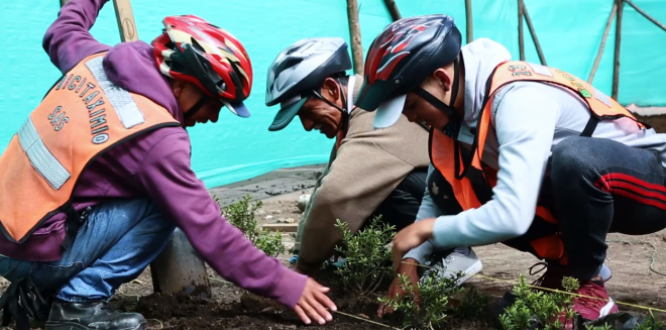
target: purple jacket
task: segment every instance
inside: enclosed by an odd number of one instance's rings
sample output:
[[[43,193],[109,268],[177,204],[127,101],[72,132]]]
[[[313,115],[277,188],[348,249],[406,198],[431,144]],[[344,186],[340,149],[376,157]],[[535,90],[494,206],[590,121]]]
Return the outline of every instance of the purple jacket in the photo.
[[[197,178],[190,165],[190,141],[187,132],[182,127],[165,127],[145,134],[120,145],[98,158],[82,173],[79,184],[73,194],[73,202],[77,210],[108,200],[124,198],[150,198],[161,208],[165,216],[184,232],[196,250],[221,276],[245,289],[276,300],[289,307],[295,306],[304,288],[307,278],[284,267],[278,260],[268,257],[245,239],[240,231],[221,216],[219,207],[210,196],[202,181]],[[95,40],[89,32],[106,0],[70,0],[61,10],[59,16],[47,31],[42,44],[54,64],[64,73],[86,57],[98,52],[109,51],[103,61],[103,66],[110,80],[131,92],[145,96],[169,110],[175,119],[183,123],[183,111],[179,106],[168,81],[159,71],[152,55],[152,47],[141,41],[119,44],[113,47],[102,44]],[[13,244],[0,234],[0,254],[17,259],[46,262],[60,259],[62,254],[60,245],[65,235],[64,214],[58,214],[50,219],[23,244]]]

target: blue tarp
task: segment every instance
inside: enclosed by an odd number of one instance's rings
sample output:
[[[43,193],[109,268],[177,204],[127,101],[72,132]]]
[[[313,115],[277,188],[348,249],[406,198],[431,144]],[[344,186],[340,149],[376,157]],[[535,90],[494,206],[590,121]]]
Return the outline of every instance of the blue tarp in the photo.
[[[333,142],[318,133],[306,133],[297,119],[283,131],[270,133],[267,129],[276,110],[265,107],[263,102],[267,67],[281,49],[300,38],[316,36],[339,36],[349,40],[345,0],[230,0],[220,1],[198,0],[133,0],[132,4],[140,39],[149,42],[162,31],[162,17],[178,14],[195,14],[225,28],[238,37],[246,46],[254,68],[254,87],[247,104],[253,115],[243,120],[223,111],[219,123],[203,125],[190,130],[193,152],[192,161],[194,170],[209,188],[246,179],[277,169],[326,162]],[[59,7],[58,0],[21,0],[3,2],[0,17],[3,33],[0,37],[4,50],[0,66],[3,77],[0,81],[0,152],[24,120],[59,76],[59,72],[50,62],[41,46],[43,34],[56,17]],[[561,0],[555,1],[525,0],[549,66],[566,70],[586,80],[593,65],[614,0]],[[661,81],[666,74],[666,33],[648,21],[632,8],[625,4],[623,23],[619,101],[624,104],[636,103],[640,106],[666,106],[666,88]],[[517,0],[473,0],[474,38],[487,37],[502,43],[519,59]],[[465,36],[465,9],[463,0],[396,0],[403,17],[433,13],[446,13],[452,15]],[[361,33],[365,52],[373,39],[391,20],[382,0],[359,0]],[[594,83],[596,87],[610,95],[612,81],[615,28],[613,24]],[[107,2],[91,32],[99,40],[108,44],[120,42],[112,4]],[[632,0],[640,7],[661,22],[666,22],[666,0]],[[539,61],[526,25],[524,26],[527,61]]]

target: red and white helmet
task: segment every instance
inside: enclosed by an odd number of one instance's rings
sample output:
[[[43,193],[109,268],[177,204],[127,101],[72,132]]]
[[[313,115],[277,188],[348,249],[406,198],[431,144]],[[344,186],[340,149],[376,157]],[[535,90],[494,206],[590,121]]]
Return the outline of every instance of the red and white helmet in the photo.
[[[196,16],[191,15],[167,16],[163,22],[165,26],[164,33],[152,41],[154,57],[162,74],[177,80],[192,82],[210,96],[219,99],[233,112],[242,117],[247,117],[251,114],[242,103],[249,95],[252,87],[253,75],[250,59],[243,45],[230,33]]]

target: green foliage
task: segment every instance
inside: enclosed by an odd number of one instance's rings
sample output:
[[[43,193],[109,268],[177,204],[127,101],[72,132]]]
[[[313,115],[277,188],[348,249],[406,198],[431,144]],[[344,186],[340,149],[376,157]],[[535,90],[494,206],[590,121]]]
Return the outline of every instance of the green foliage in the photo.
[[[280,254],[285,252],[285,247],[282,243],[282,237],[280,232],[273,232],[267,231],[262,229],[259,234],[255,237],[255,241],[253,243],[257,248],[261,250],[269,256],[276,257]]]
[[[462,273],[453,278],[443,278],[436,272],[431,272],[418,282],[417,291],[407,276],[400,274],[398,276],[401,282],[401,286],[405,293],[404,297],[398,300],[391,297],[383,297],[378,300],[393,308],[395,312],[400,312],[404,315],[403,324],[404,328],[415,327],[419,329],[433,329],[442,326],[446,321],[447,316],[457,310],[449,306],[449,298],[454,295],[463,291],[462,287],[457,286],[456,282],[462,277]],[[482,300],[478,295],[470,305],[479,305]]]
[[[644,322],[640,323],[636,329],[637,330],[666,330],[666,323],[663,322],[656,318],[652,312],[653,311],[650,311],[650,315]]]
[[[488,313],[488,307],[490,303],[490,296],[480,293],[472,286],[465,294],[462,299],[459,306],[456,308],[455,312],[456,316],[462,319],[471,320],[478,320],[480,316]]]
[[[347,223],[337,220],[336,226],[341,230],[343,237],[343,244],[340,246],[336,246],[335,250],[346,257],[346,262],[339,268],[336,271],[341,277],[344,288],[360,296],[367,297],[375,292],[385,277],[390,276],[392,271],[390,266],[391,252],[387,245],[392,241],[394,234],[394,226],[390,226],[386,224],[380,224],[381,217],[377,217],[372,221],[371,225],[364,229],[352,234]]]
[[[538,329],[550,330],[563,329],[567,320],[573,319],[574,315],[573,304],[574,296],[569,294],[557,292],[555,293],[548,293],[532,290],[527,284],[525,278],[521,275],[519,284],[514,287],[513,291],[517,298],[515,303],[506,310],[504,314],[500,315],[500,322],[505,330],[511,330]],[[579,284],[577,280],[566,276],[563,281],[563,286],[566,292],[573,292],[579,288]],[[565,314],[564,324],[560,320],[560,315]]]
[[[257,222],[255,218],[255,212],[262,205],[262,201],[251,202],[251,196],[247,195],[237,202],[226,207],[222,207],[218,198],[213,197],[216,202],[220,205],[222,215],[226,217],[227,221],[239,229],[250,242],[269,256],[274,257],[285,252],[285,247],[282,243],[282,237],[280,232],[271,232],[257,227]]]

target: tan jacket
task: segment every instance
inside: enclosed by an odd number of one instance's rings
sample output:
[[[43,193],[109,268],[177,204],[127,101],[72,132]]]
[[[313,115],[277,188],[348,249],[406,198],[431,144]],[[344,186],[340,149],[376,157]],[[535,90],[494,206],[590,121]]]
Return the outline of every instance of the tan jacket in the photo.
[[[336,225],[336,218],[348,223],[352,232],[356,232],[380,204],[414,168],[429,166],[428,145],[428,132],[415,123],[410,123],[403,114],[395,125],[385,129],[374,129],[372,125],[376,112],[368,112],[357,108],[351,114],[348,132],[337,151],[333,149],[328,165],[316,183],[315,188],[298,229],[295,248],[299,250],[298,269],[307,273],[316,272],[324,261],[333,254],[335,245],[341,241],[342,235]],[[361,77],[357,76],[354,97],[362,83]]]

